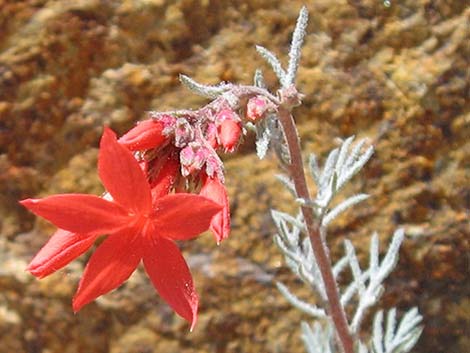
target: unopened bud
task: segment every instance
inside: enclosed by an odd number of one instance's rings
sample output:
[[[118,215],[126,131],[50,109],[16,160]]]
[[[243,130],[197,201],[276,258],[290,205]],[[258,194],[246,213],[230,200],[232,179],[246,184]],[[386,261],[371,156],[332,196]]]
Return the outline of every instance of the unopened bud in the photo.
[[[213,123],[209,123],[207,127],[205,135],[205,139],[208,141],[212,148],[216,149],[218,147],[217,134],[217,128],[215,124]]]
[[[192,142],[191,144],[187,146],[180,151],[180,161],[182,169],[182,175],[187,176],[195,172],[200,170],[206,161],[206,157],[208,153],[206,148],[200,146]]]
[[[217,114],[216,121],[218,127],[217,131],[220,144],[224,147],[227,152],[233,152],[238,144],[242,132],[240,119],[238,115],[233,111],[229,109],[223,109]]]
[[[191,126],[187,120],[183,118],[179,118],[176,120],[175,127],[175,143],[174,143],[176,147],[184,147],[190,142],[194,140],[194,132]]]
[[[241,134],[242,130],[241,129],[240,123],[236,122],[232,120],[224,120],[220,125],[218,129],[218,135],[220,143],[224,147],[227,152],[233,152],[238,144]]]
[[[154,117],[154,120],[158,121],[162,123],[164,127],[163,130],[163,135],[168,136],[175,133],[173,132],[175,131],[177,118],[169,114],[161,114]]]
[[[149,150],[157,147],[164,143],[167,138],[163,133],[164,126],[161,122],[150,119],[151,120],[146,120],[139,123],[119,139],[118,142],[128,148],[129,150],[134,151]]]
[[[263,118],[264,118],[265,114],[268,110],[272,104],[269,103],[264,97],[260,96],[257,96],[250,99],[249,100],[247,104],[246,118],[251,121],[255,122]]]
[[[304,95],[298,92],[294,84],[286,88],[280,89],[279,94],[280,98],[283,105],[292,108],[301,105]]]

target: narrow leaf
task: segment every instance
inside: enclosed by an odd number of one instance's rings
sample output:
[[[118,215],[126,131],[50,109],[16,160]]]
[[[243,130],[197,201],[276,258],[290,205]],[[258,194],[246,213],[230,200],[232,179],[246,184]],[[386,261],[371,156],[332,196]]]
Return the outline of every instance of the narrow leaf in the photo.
[[[374,277],[378,271],[379,265],[379,243],[378,234],[374,232],[371,239],[370,246],[370,269],[371,277]]]
[[[282,86],[285,86],[286,80],[286,74],[280,62],[277,58],[272,52],[265,48],[261,46],[257,45],[256,48],[258,52],[267,62],[272,68],[274,72],[278,78]]]
[[[301,54],[301,50],[306,32],[307,25],[308,21],[308,12],[306,7],[304,6],[301,10],[299,14],[294,32],[292,38],[291,47],[289,53],[289,63],[287,72],[287,76],[283,85],[285,87],[294,84],[299,64]]]
[[[344,140],[340,147],[340,151],[338,157],[335,168],[337,171],[341,171],[346,160],[348,155],[350,145],[351,145],[355,137],[354,135],[353,135]]]
[[[231,88],[231,84],[221,84],[213,86],[211,85],[204,85],[199,83],[195,81],[191,78],[185,75],[181,74],[179,76],[180,81],[193,92],[204,97],[210,98],[212,99],[216,98],[227,91]]]
[[[319,182],[321,182],[320,175],[321,177],[321,172],[317,162],[316,157],[314,154],[310,154],[309,159],[309,169],[313,179],[314,179],[315,183],[318,186],[316,187],[320,187],[321,183]]]
[[[267,87],[265,82],[263,73],[261,69],[256,69],[255,72],[253,81],[255,86],[261,88],[265,88]]]
[[[357,194],[345,200],[332,209],[331,211],[326,214],[322,221],[322,225],[325,227],[329,225],[336,217],[349,208],[369,198],[369,195],[365,194]]]
[[[295,189],[295,186],[291,179],[287,176],[283,174],[276,174],[275,176],[286,188],[294,197],[298,197],[297,196]]]
[[[303,312],[315,318],[326,318],[326,314],[324,310],[319,308],[304,301],[303,301],[289,291],[289,290],[286,286],[279,282],[276,282],[276,286],[281,293],[289,302],[291,304],[298,309]]]
[[[374,351],[374,353],[384,353],[383,346],[383,326],[382,328],[383,322],[383,311],[381,310],[376,313],[376,314],[374,318],[373,325],[372,344]]]
[[[386,351],[389,351],[392,346],[396,328],[396,308],[393,308],[388,311],[387,318],[385,334],[384,339],[384,344]]]
[[[374,149],[371,145],[366,151],[365,153],[361,155],[355,163],[349,168],[342,173],[341,176],[340,180],[338,182],[338,189],[342,188],[345,184],[347,182],[359,172],[368,161],[372,155],[374,151]]]

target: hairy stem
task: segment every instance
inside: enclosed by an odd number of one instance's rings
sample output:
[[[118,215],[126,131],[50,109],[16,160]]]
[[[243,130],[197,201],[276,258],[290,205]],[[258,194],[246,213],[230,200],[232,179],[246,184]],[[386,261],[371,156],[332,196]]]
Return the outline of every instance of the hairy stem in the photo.
[[[321,275],[325,288],[329,306],[328,310],[331,317],[336,328],[337,334],[344,353],[354,353],[353,345],[354,347],[353,339],[349,330],[347,319],[340,301],[339,293],[333,273],[331,263],[325,247],[321,238],[319,224],[315,219],[311,208],[307,207],[301,207],[302,212],[315,257],[318,264]],[[296,191],[298,197],[307,200],[311,199],[305,178],[299,138],[294,120],[290,111],[281,105],[279,108],[279,116],[280,122],[283,128],[290,155],[289,173],[294,183]]]

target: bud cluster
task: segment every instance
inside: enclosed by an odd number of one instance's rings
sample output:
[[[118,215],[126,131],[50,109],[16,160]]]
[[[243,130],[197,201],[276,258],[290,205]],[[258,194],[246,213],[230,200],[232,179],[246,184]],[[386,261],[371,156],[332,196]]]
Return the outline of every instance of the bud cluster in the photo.
[[[264,96],[255,96],[248,99],[246,104],[243,108],[238,105],[234,107],[222,96],[201,109],[193,111],[155,112],[150,112],[150,119],[141,122],[118,140],[132,151],[139,152],[140,160],[147,163],[156,159],[161,160],[163,156],[176,153],[181,167],[181,176],[200,178],[201,173],[205,174],[210,177],[216,177],[223,181],[223,166],[218,154],[219,152],[232,153],[237,149],[246,131],[243,124],[247,122],[255,123],[263,119],[268,113],[277,107]],[[159,174],[153,170],[150,175]]]
[[[218,153],[233,153],[240,144],[246,131],[246,123],[255,124],[277,110],[277,105],[267,96],[262,95],[263,91],[250,86],[235,86],[230,90],[224,93],[199,110],[186,110],[167,112],[150,112],[150,118],[139,123],[119,139],[119,143],[135,153],[135,155],[147,177],[154,197],[174,191],[198,193],[224,205],[224,209],[213,220],[211,228],[218,242],[228,237],[230,222],[229,204],[224,182],[223,164]]]

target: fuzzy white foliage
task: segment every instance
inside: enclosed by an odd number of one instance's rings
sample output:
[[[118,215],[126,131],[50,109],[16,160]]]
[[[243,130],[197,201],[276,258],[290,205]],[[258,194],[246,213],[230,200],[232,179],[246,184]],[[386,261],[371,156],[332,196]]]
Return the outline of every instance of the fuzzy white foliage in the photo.
[[[394,234],[385,256],[380,262],[378,234],[373,234],[370,245],[369,267],[363,271],[360,265],[353,246],[349,240],[345,240],[345,256],[339,259],[333,266],[333,273],[336,279],[349,267],[352,274],[352,282],[342,291],[341,303],[344,308],[351,304],[351,298],[357,297],[353,318],[350,324],[350,330],[356,337],[359,333],[361,323],[368,309],[378,302],[383,292],[383,282],[397,264],[399,249],[404,239],[404,233],[403,229],[398,229]],[[327,300],[320,272],[311,247],[309,238],[301,236],[306,233],[302,216],[293,217],[286,213],[272,210],[272,216],[279,232],[275,236],[275,242],[286,257],[286,262],[293,272],[305,283],[312,288],[323,301]],[[387,327],[385,337],[382,328],[382,316],[381,311],[375,315],[370,353],[407,353],[414,346],[422,331],[420,324],[422,319],[415,308],[405,314],[397,329],[395,322],[395,309],[390,310],[387,321]],[[303,337],[308,352],[329,352],[334,346],[334,338],[317,323],[312,327],[303,322],[302,327]],[[277,287],[286,299],[295,307],[307,314],[318,319],[327,319],[324,309],[300,299],[281,283],[277,283]],[[356,350],[360,353],[368,353],[368,349],[362,342],[358,341]]]
[[[359,141],[351,148],[352,143],[354,140],[354,135],[344,140],[341,146],[332,150],[327,158],[322,171],[317,162],[315,155],[312,154],[309,159],[309,165],[310,173],[318,189],[314,202],[324,211],[329,205],[334,197],[347,182],[363,168],[372,155],[374,150],[370,145],[362,154],[361,151],[366,141],[365,139]],[[347,200],[346,204],[341,206],[342,210],[338,214],[356,203],[365,200],[365,196],[360,196],[351,200]],[[332,218],[331,216],[327,218],[327,223],[331,222]]]
[[[276,118],[272,116],[268,116],[261,121],[254,125],[254,130],[256,133],[256,149],[258,158],[262,159],[266,156],[267,152],[272,140],[275,140],[275,135],[279,135],[279,131],[276,130],[275,121]],[[257,69],[254,74],[253,83],[255,87],[266,88],[266,85],[262,71],[259,69]]]
[[[383,292],[383,282],[393,270],[398,262],[399,250],[404,238],[404,229],[398,229],[394,234],[385,256],[380,262],[379,255],[379,243],[378,236],[375,232],[371,238],[370,246],[369,267],[363,271],[360,265],[353,246],[349,240],[344,241],[346,255],[340,259],[333,265],[333,273],[336,280],[349,266],[352,276],[352,281],[341,293],[341,303],[344,308],[350,304],[352,298],[357,297],[356,306],[352,320],[350,324],[350,329],[353,334],[358,334],[363,319],[369,308],[378,302]],[[279,233],[274,236],[274,240],[285,256],[287,264],[300,279],[315,291],[322,300],[327,300],[325,289],[317,263],[308,237],[303,236],[305,232],[305,227],[301,214],[295,217],[283,212],[272,210],[272,216]],[[281,285],[281,292],[295,307],[311,307],[318,308],[306,302],[303,302],[289,291],[285,286]]]
[[[358,341],[358,347],[357,349],[358,353],[369,353],[369,351],[367,347],[364,343],[360,341],[359,343]]]
[[[283,184],[284,187],[290,192],[293,197],[296,197],[297,195],[295,190],[295,186],[291,179],[285,175],[283,174],[279,174],[275,175],[276,179]]]
[[[273,53],[267,49],[261,46],[257,45],[256,48],[257,52],[262,56],[271,67],[278,78],[283,87],[286,83],[286,73],[284,69],[283,70],[282,65],[281,63],[274,53]]]
[[[419,325],[422,319],[417,310],[412,309],[404,315],[398,327],[396,327],[396,310],[392,309],[388,312],[385,335],[383,329],[383,312],[379,311],[375,317],[369,346],[359,339],[361,324],[368,310],[378,302],[383,292],[383,282],[397,264],[399,249],[404,239],[404,230],[398,229],[394,234],[384,257],[380,260],[378,235],[373,233],[370,244],[369,265],[367,269],[363,270],[356,255],[353,244],[348,240],[344,241],[345,255],[333,264],[332,270],[336,283],[344,271],[349,270],[352,276],[351,283],[341,288],[338,286],[341,304],[345,312],[352,313],[352,317],[347,319],[350,331],[355,340],[355,351],[359,353],[407,353],[417,342],[422,329]],[[331,208],[331,203],[340,190],[361,170],[375,151],[372,146],[365,148],[365,138],[354,144],[354,135],[343,141],[339,147],[332,150],[327,157],[324,165],[321,169],[314,154],[310,155],[308,164],[311,176],[317,187],[317,193],[313,199],[304,199],[297,196],[294,185],[288,177],[278,176],[283,185],[292,193],[299,206],[311,208],[317,219],[319,235],[327,252],[327,228],[339,215],[368,198],[366,194],[353,195]],[[322,278],[301,213],[294,217],[286,213],[273,210],[271,215],[279,232],[273,237],[284,256],[288,266],[308,287],[312,289],[321,303],[327,302],[326,290]],[[317,320],[312,326],[302,321],[302,338],[308,353],[335,353],[337,347],[336,336],[331,319],[324,309],[301,299],[294,294],[282,283],[277,283],[278,290],[293,306]],[[283,68],[281,62],[274,53],[263,47],[257,45],[256,50],[269,64],[278,77],[282,90],[294,85],[307,26],[308,14],[305,6],[300,12],[292,38],[287,71]],[[257,125],[257,153],[260,158],[264,157],[269,146],[273,145],[281,162],[288,163],[290,158],[285,151],[284,137],[275,115],[272,119]],[[258,71],[255,75],[255,86],[262,87],[265,83]]]
[[[254,126],[254,130],[256,133],[256,151],[259,159],[263,159],[267,154],[269,147],[272,147],[281,160],[288,160],[288,153],[286,149],[284,134],[280,126],[277,116],[274,114],[269,114],[265,118],[258,122]],[[262,72],[259,68],[255,72],[253,80],[254,82],[254,86],[259,88],[266,89],[266,86]],[[259,49],[262,53],[264,49]]]
[[[400,229],[395,232],[384,257],[380,260],[378,235],[373,233],[370,243],[369,265],[367,269],[362,269],[351,241],[345,240],[345,255],[333,264],[332,270],[336,283],[344,271],[349,270],[352,276],[351,283],[342,288],[338,287],[341,305],[346,312],[352,313],[352,317],[348,321],[349,328],[355,340],[355,351],[359,353],[408,353],[416,343],[422,331],[422,318],[415,307],[405,313],[397,326],[396,309],[389,310],[385,325],[383,310],[378,311],[375,315],[369,345],[358,339],[363,319],[370,308],[378,303],[383,291],[383,282],[397,264],[399,249],[404,239],[404,232]],[[373,154],[373,146],[364,149],[366,139],[353,144],[355,136],[351,136],[330,152],[322,169],[320,167],[314,154],[310,155],[308,166],[312,177],[317,187],[317,193],[313,199],[301,199],[297,197],[294,185],[288,177],[278,176],[283,185],[290,191],[300,206],[311,208],[317,218],[320,235],[324,247],[327,251],[327,228],[339,215],[368,198],[366,194],[353,195],[331,208],[331,203],[340,190],[360,171]],[[272,210],[272,217],[279,232],[273,238],[284,255],[288,266],[308,287],[312,289],[321,303],[327,302],[326,290],[322,278],[306,229],[302,213],[298,213],[295,217],[283,212]],[[282,283],[276,283],[281,294],[295,307],[316,320],[312,325],[302,321],[302,338],[308,353],[336,353],[337,343],[334,326],[325,309],[301,299],[294,294]],[[292,88],[295,82],[300,60],[302,46],[306,33],[308,18],[307,8],[303,7],[299,14],[292,38],[287,69],[284,69],[281,62],[274,53],[263,47],[256,45],[256,50],[269,64],[278,78],[282,89]],[[254,125],[246,125],[256,131],[256,147],[259,158],[264,158],[269,147],[273,148],[282,164],[290,164],[290,158],[285,141],[285,137],[275,112]],[[184,75],[180,75],[181,82],[194,92],[208,98],[215,99],[222,96],[234,109],[239,106],[239,97],[232,90],[234,85],[223,83],[214,86],[201,84]],[[250,90],[251,94],[259,94],[259,88],[274,102],[277,98],[266,91],[266,86],[262,72],[257,70],[254,76],[254,85]]]
[[[354,336],[358,337],[363,319],[371,307],[377,304],[383,292],[383,282],[395,267],[398,261],[399,250],[404,238],[404,230],[398,229],[394,233],[385,255],[380,260],[379,239],[376,233],[371,236],[368,267],[363,270],[356,255],[353,244],[348,240],[344,241],[345,255],[333,264],[333,274],[338,283],[339,276],[348,269],[352,275],[351,283],[340,289],[340,300],[343,308],[349,307],[352,316],[349,322],[350,331]],[[327,226],[341,213],[368,198],[367,194],[360,194],[347,198],[330,210],[328,206],[337,193],[364,165],[373,153],[372,147],[367,148],[365,152],[361,152],[365,143],[364,139],[352,146],[354,136],[344,141],[340,147],[333,150],[328,156],[323,169],[319,168],[315,156],[310,156],[309,165],[312,177],[319,186],[316,199],[311,200],[295,199],[302,206],[309,206],[314,210],[319,221],[322,240],[326,241]],[[274,239],[284,255],[288,266],[305,284],[312,288],[318,298],[324,302],[327,300],[325,287],[308,237],[301,213],[294,217],[286,213],[272,210],[272,215],[278,231]],[[376,317],[370,348],[357,338],[355,343],[357,353],[406,353],[414,346],[421,332],[420,324],[421,318],[415,309],[410,310],[403,318],[398,328],[394,326],[394,312],[392,308],[387,324],[388,332],[383,339],[378,326],[382,327],[381,315]],[[312,326],[302,322],[302,337],[308,352],[334,352],[335,343],[334,336],[317,323]],[[324,322],[329,322],[328,318],[324,318],[322,308],[301,299],[294,294],[285,286],[278,283],[278,288],[285,298],[296,308]],[[296,197],[295,190],[292,182],[287,176],[278,176],[283,185]]]
[[[336,206],[323,217],[322,222],[322,226],[326,227],[338,216],[349,208],[369,198],[369,195],[365,194],[358,194],[348,198]]]
[[[274,241],[281,250],[285,256],[286,262],[289,267],[304,283],[313,288],[322,300],[327,300],[326,293],[317,263],[314,256],[309,237],[301,238],[301,234],[306,230],[303,222],[303,218],[300,214],[295,218],[286,213],[274,210],[271,213],[279,233],[274,236]]]
[[[208,98],[214,99],[227,91],[231,88],[231,85],[222,83],[218,85],[207,85],[201,84],[197,82],[191,78],[185,75],[181,74],[180,73],[179,78],[182,84],[198,95]]]
[[[254,76],[253,81],[254,86],[261,88],[267,88],[263,74],[262,70],[256,68]]]
[[[263,159],[266,155],[269,147],[273,146],[277,153],[282,153],[286,153],[283,150],[285,145],[284,143],[283,134],[279,126],[276,115],[269,115],[261,121],[256,124],[256,147],[257,155],[259,159]],[[277,149],[282,152],[277,152]]]
[[[373,332],[371,342],[371,352],[376,353],[407,353],[414,347],[422,332],[422,317],[416,308],[411,309],[404,314],[397,328],[396,309],[393,308],[388,312],[385,327],[385,335],[384,332],[384,314],[382,310],[378,311],[374,317],[373,328]]]
[[[308,323],[304,322],[301,323],[302,335],[302,339],[306,348],[308,353],[335,353],[334,345],[332,343],[334,340],[334,331],[329,321],[326,321],[324,325],[322,325],[318,322],[313,323],[313,325],[309,325]]]
[[[286,286],[279,282],[277,282],[276,285],[278,289],[281,293],[293,306],[307,314],[315,318],[325,319],[327,317],[324,309],[319,308],[315,305],[308,303],[300,299],[289,290]]]
[[[343,294],[341,299],[342,305],[346,305],[355,293],[358,298],[358,304],[350,326],[352,332],[356,334],[359,333],[360,325],[364,316],[369,308],[377,303],[383,292],[383,282],[393,270],[398,262],[399,250],[404,238],[404,233],[403,229],[398,229],[394,234],[386,254],[380,264],[379,257],[378,235],[374,234],[371,239],[370,252],[369,267],[366,271],[362,271],[353,246],[351,242],[347,240],[344,242],[350,268],[353,275],[353,281]]]
[[[368,345],[359,340],[356,343],[356,353],[408,353],[414,347],[422,332],[422,317],[416,308],[412,308],[405,313],[397,327],[396,309],[392,308],[388,312],[384,327],[384,310],[379,310],[374,316],[371,340]],[[329,320],[325,320],[323,325],[317,321],[310,325],[305,322],[301,322],[302,336],[306,349],[308,353],[331,353],[336,352],[334,348],[334,331]]]
[[[308,12],[305,6],[302,8],[297,19],[296,26],[293,33],[291,43],[289,54],[289,61],[287,70],[283,69],[281,62],[274,53],[261,46],[255,46],[258,52],[266,61],[271,67],[278,78],[282,88],[286,88],[294,84],[298,69],[300,60],[302,46],[305,38],[308,20]]]
[[[256,50],[266,61],[271,67],[273,71],[276,75],[282,88],[288,88],[294,84],[300,62],[301,50],[306,32],[308,20],[308,12],[305,6],[300,11],[292,37],[289,55],[289,61],[287,70],[284,69],[281,62],[274,53],[262,46],[257,45]],[[264,119],[256,125],[256,147],[258,158],[263,159],[266,155],[269,147],[271,146],[282,163],[286,165],[290,163],[290,157],[285,142],[284,134],[280,126],[276,115],[272,114]],[[265,88],[266,86],[260,70],[256,70],[254,80],[254,85],[258,87]]]
[[[290,51],[289,52],[289,63],[287,71],[287,75],[283,87],[287,87],[294,84],[298,69],[301,54],[301,50],[306,32],[308,21],[308,11],[304,5],[300,11],[292,38]]]

